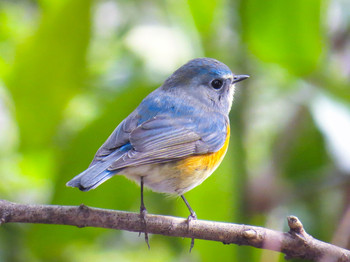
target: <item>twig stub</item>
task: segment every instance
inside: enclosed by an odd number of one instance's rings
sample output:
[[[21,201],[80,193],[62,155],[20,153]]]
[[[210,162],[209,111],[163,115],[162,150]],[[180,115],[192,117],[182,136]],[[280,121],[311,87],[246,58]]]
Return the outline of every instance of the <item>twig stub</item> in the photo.
[[[295,233],[304,237],[308,236],[304,229],[303,225],[299,219],[295,216],[288,216],[287,218],[289,229],[290,227],[290,233]]]

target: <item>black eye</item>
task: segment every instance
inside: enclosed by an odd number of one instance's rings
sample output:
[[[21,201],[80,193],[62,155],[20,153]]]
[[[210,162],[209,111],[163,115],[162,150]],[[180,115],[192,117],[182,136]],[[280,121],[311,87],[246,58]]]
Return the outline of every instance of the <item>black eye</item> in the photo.
[[[223,81],[219,79],[215,79],[211,82],[211,86],[215,89],[220,89],[223,85]]]

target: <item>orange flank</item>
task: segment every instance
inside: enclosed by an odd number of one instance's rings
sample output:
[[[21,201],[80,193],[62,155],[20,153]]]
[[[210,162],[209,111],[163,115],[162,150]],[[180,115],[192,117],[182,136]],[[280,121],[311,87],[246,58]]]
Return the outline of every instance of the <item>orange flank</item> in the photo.
[[[209,171],[210,173],[206,175],[207,174],[202,174],[206,176],[204,179],[208,176],[216,169],[223,159],[226,153],[228,147],[230,135],[230,127],[231,126],[227,125],[227,133],[225,142],[221,149],[216,152],[210,153],[203,155],[197,155],[189,157],[181,161],[179,166],[178,164],[177,168],[181,170],[185,171],[183,175],[187,175],[191,176],[191,174],[194,175],[199,171]]]

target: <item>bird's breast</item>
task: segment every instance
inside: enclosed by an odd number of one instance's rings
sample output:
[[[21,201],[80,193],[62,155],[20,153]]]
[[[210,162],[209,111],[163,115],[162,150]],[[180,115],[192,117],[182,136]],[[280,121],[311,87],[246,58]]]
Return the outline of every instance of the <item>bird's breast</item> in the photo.
[[[182,185],[179,190],[185,189],[189,190],[199,185],[215,171],[222,161],[227,151],[228,146],[229,142],[230,132],[230,128],[228,125],[227,129],[227,133],[225,142],[221,149],[216,152],[200,155],[192,156],[178,162],[177,168],[181,170],[181,181],[183,181]]]

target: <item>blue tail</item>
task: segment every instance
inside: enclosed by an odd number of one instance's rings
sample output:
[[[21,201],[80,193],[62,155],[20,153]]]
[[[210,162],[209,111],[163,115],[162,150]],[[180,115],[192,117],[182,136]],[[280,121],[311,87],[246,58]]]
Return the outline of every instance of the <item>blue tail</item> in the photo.
[[[75,187],[79,188],[82,191],[88,191],[95,188],[116,174],[120,170],[110,171],[109,172],[108,167],[123,154],[119,151],[120,152],[116,151],[105,158],[101,161],[96,163],[66,183],[66,186]]]

